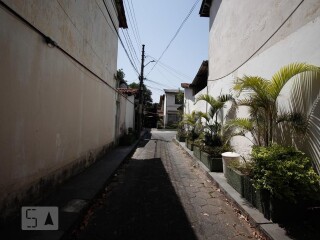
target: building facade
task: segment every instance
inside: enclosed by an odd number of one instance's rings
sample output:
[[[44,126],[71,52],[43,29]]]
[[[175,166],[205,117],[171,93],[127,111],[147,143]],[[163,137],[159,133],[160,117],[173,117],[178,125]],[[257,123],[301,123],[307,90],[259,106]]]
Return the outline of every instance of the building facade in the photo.
[[[47,190],[89,165],[115,143],[119,136],[121,127],[125,121],[126,104],[131,104],[125,96],[117,94],[115,77],[117,70],[118,37],[116,33],[119,27],[127,28],[126,19],[122,1],[73,1],[61,0],[53,1],[31,0],[27,1],[3,0],[0,4],[0,76],[1,80],[0,97],[1,120],[0,129],[0,157],[1,161],[0,176],[0,217],[7,217],[26,201],[31,202],[44,195]]]
[[[281,1],[275,0],[265,1],[245,0],[241,1],[233,0],[203,0],[200,11],[201,17],[208,17],[209,23],[209,53],[207,86],[194,95],[195,98],[201,94],[209,94],[216,98],[221,94],[233,93],[233,86],[236,79],[245,75],[258,76],[268,79],[283,66],[296,62],[303,62],[320,66],[320,21],[320,0],[285,0]],[[280,109],[298,108],[307,114],[311,114],[310,134],[307,141],[301,146],[313,159],[319,172],[320,168],[320,143],[319,139],[320,133],[320,114],[319,95],[320,83],[319,79],[314,79],[305,84],[298,81],[290,81],[281,92],[278,102]],[[242,137],[234,137],[232,141],[233,148],[242,155],[247,157],[250,152],[251,142]],[[208,107],[203,101],[198,101],[191,110],[206,111]],[[240,107],[236,113],[236,117],[247,117],[248,113],[246,107]],[[283,130],[279,129],[279,133],[285,136],[288,134]],[[293,139],[288,139],[288,144],[296,144]]]
[[[178,108],[182,106],[183,101],[180,100],[182,99],[179,99],[178,95],[180,91],[177,89],[164,89],[165,94],[164,97],[164,107],[163,114],[164,128],[173,124],[175,124],[179,122],[179,113]]]

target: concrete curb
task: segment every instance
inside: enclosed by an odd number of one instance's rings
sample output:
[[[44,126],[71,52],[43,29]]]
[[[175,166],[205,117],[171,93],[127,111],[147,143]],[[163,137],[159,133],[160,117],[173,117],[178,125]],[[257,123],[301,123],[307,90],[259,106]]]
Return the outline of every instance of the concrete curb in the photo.
[[[274,240],[288,240],[293,239],[286,235],[286,231],[277,224],[272,222],[265,218],[262,213],[252,206],[246,199],[242,198],[240,194],[228,184],[226,179],[223,173],[209,172],[209,169],[200,161],[193,155],[193,151],[190,151],[183,142],[178,142],[174,137],[173,142],[177,145],[189,155],[192,159],[195,165],[211,179],[215,185],[217,185],[220,189],[226,196],[242,213],[249,221],[256,228],[269,239]]]

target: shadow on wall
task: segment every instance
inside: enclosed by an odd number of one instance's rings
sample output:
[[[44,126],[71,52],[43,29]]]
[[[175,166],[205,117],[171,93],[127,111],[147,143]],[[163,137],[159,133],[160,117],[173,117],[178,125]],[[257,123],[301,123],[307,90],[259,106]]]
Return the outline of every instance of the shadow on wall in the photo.
[[[314,165],[319,173],[320,171],[320,103],[319,105],[320,97],[320,74],[313,73],[309,78],[301,77],[306,79],[301,82],[299,78],[294,80],[293,80],[291,96],[290,97],[290,106],[289,104],[290,111],[304,113],[308,120],[308,126],[307,130],[306,135],[302,137],[298,135],[293,135],[292,130],[288,125],[282,124],[279,129],[277,140],[284,144],[290,144],[294,145],[299,149],[303,151],[312,158]]]

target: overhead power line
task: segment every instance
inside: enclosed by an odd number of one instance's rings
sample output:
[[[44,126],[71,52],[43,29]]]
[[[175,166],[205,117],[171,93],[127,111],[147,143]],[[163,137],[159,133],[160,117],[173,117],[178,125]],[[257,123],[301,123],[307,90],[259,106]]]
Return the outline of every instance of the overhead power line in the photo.
[[[134,22],[135,22],[137,37],[138,37],[139,45],[139,46],[143,45],[141,43],[141,39],[139,31],[138,22],[137,24],[136,16],[134,8],[134,5],[132,4],[132,0],[130,0],[129,8],[131,3],[132,9]]]
[[[130,28],[136,43],[136,44],[139,49],[141,45],[142,45],[140,40],[139,35],[137,23],[135,20],[134,11],[132,10],[133,6],[131,8],[129,1],[124,1],[124,5],[128,16],[128,21],[131,25],[132,27]]]
[[[155,90],[157,90],[163,92],[164,92],[164,90],[159,88],[153,87],[145,84],[146,87],[151,88]]]
[[[283,26],[290,18],[296,11],[301,5],[304,1],[305,0],[301,0],[301,1],[295,8],[291,13],[283,22],[273,33],[256,51],[252,54],[242,63],[237,67],[228,73],[220,77],[213,79],[208,79],[208,81],[216,81],[226,77],[236,71],[245,64],[257,53],[262,49]]]
[[[161,86],[168,88],[176,88],[173,86],[171,86],[159,83],[155,81],[149,79],[145,79],[145,80],[158,85]]]
[[[130,57],[128,52],[124,45],[124,44],[118,32],[114,22],[112,18],[111,14],[105,2],[105,0],[103,0],[103,3],[107,11],[109,17],[112,23],[113,27],[115,30],[117,35],[124,50],[127,56],[130,63],[137,74],[138,76],[139,74],[139,70],[138,72],[137,68],[133,62],[133,61]]]
[[[169,73],[176,78],[180,79],[179,82],[180,84],[183,81],[192,81],[192,78],[189,76],[180,72],[172,67],[160,61],[157,63],[160,64],[156,67],[160,66],[161,68]],[[149,55],[148,55],[150,58],[156,60],[155,58]],[[158,71],[161,72],[159,68],[158,67]]]
[[[184,25],[190,16],[191,14],[194,10],[196,6],[199,2],[201,0],[196,0],[196,1],[190,10],[187,15],[184,19],[174,35],[162,53],[152,68],[148,73],[146,76],[148,76],[150,73],[155,67],[160,60],[168,49],[174,40],[177,36]]]

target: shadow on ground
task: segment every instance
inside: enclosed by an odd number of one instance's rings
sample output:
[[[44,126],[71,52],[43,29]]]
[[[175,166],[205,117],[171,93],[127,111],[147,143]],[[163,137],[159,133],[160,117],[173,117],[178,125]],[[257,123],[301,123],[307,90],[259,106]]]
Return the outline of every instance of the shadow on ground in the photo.
[[[108,188],[112,190],[103,198],[103,203],[101,207],[95,210],[94,214],[85,230],[77,234],[73,234],[72,239],[156,239],[173,239],[177,240],[196,239],[195,235],[182,206],[163,165],[161,159],[157,158],[151,159],[132,159],[123,167],[122,172]]]
[[[141,140],[140,141],[138,144],[137,148],[141,148],[145,147],[150,140],[152,135],[149,129],[146,134],[145,132],[144,138]]]
[[[314,209],[310,209],[297,217],[290,219],[288,218],[286,222],[279,223],[280,226],[286,229],[288,235],[292,238],[298,240],[309,240],[320,239],[320,223],[319,219],[320,215],[320,209],[319,207]],[[292,211],[296,211],[293,208]]]

